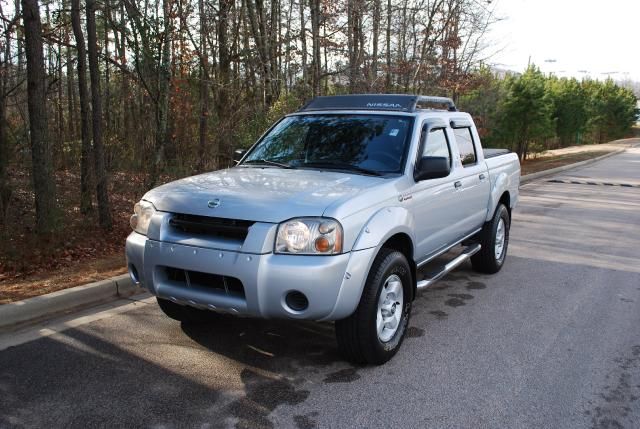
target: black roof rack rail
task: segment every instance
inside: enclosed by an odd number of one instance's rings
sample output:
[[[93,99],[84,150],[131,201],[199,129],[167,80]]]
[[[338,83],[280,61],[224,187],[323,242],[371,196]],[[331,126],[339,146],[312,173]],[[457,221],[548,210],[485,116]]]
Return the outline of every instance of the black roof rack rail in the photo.
[[[346,110],[382,110],[408,112],[415,112],[419,105],[427,104],[444,105],[448,111],[458,111],[452,99],[445,97],[408,95],[396,94],[358,94],[356,95],[320,96],[313,99],[298,111]]]
[[[428,104],[434,104],[439,105],[439,104],[447,106],[447,110],[453,112],[457,111],[455,104],[452,99],[447,97],[431,96],[418,96],[418,99],[416,103],[416,107],[413,109],[417,108],[417,105],[421,103]]]

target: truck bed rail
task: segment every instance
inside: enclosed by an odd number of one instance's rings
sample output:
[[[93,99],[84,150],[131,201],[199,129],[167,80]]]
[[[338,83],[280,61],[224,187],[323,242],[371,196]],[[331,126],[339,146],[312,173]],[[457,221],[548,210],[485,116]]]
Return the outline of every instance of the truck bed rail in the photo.
[[[487,148],[483,149],[484,158],[487,159],[510,153],[511,151],[507,149],[498,149],[492,148],[490,149]]]

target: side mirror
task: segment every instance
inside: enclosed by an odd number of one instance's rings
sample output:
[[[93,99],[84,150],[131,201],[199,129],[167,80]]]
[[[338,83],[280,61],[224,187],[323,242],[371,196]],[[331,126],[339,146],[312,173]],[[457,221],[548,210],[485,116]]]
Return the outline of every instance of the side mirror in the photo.
[[[237,164],[244,156],[247,152],[247,150],[245,149],[236,149],[233,154],[233,161]]]
[[[446,157],[435,157],[425,156],[420,159],[414,173],[414,178],[416,182],[429,179],[442,178],[448,176],[450,172],[450,168],[449,159]]]

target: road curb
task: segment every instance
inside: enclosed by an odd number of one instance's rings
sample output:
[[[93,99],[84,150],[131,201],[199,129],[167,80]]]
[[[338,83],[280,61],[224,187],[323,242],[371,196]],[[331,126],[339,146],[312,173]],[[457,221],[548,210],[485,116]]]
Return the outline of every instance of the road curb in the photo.
[[[575,163],[570,164],[526,175],[520,177],[520,184],[524,184],[540,178],[552,175],[557,173],[562,172],[590,164],[623,152],[627,149],[621,149],[616,151],[605,154],[598,157],[593,158]]]
[[[59,291],[11,303],[0,305],[0,331],[32,323],[51,318],[55,316],[73,311],[144,292],[144,289],[134,284],[127,273],[104,280]]]

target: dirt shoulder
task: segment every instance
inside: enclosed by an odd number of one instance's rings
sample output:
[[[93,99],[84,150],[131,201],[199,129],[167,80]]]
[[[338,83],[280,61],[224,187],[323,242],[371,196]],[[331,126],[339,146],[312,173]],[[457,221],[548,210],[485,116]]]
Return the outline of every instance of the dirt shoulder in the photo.
[[[126,264],[123,252],[119,254],[111,255],[87,261],[79,260],[60,268],[49,271],[41,271],[25,277],[0,283],[0,305],[29,298],[105,279],[126,273]]]
[[[65,215],[75,219],[62,233],[64,240],[52,238],[44,240],[33,236],[29,228],[32,223],[32,196],[29,191],[28,176],[19,174],[14,184],[14,203],[15,219],[5,229],[2,235],[4,247],[0,253],[0,305],[104,279],[125,273],[124,241],[129,232],[128,216],[139,196],[134,189],[142,189],[142,178],[119,173],[112,176],[112,198],[114,221],[117,227],[106,235],[91,225],[97,223],[93,216],[83,220],[75,201],[77,177],[62,171],[57,178],[58,186]],[[597,145],[578,146],[548,151],[522,163],[522,175],[528,174],[590,159],[640,143],[640,138],[633,138]]]

